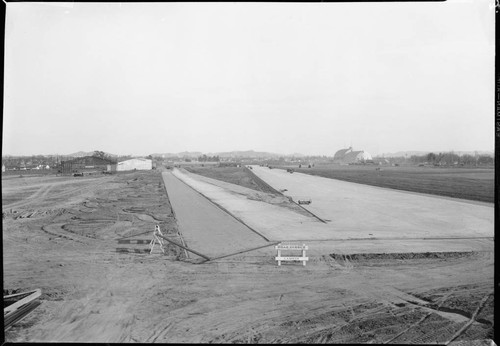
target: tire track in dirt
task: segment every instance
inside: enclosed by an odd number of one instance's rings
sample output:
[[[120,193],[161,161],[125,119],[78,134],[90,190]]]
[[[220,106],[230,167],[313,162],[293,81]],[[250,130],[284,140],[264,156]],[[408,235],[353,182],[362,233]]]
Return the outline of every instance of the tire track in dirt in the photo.
[[[408,332],[410,330],[416,328],[423,322],[432,314],[437,310],[431,309],[429,309],[429,312],[416,322],[415,323],[410,325],[405,329],[388,340],[383,343],[385,344],[390,343],[397,339],[401,336]],[[438,311],[440,307],[453,292],[454,291],[451,291],[446,294],[441,300],[438,306],[437,305],[437,309]]]
[[[47,225],[42,225],[41,230],[48,234],[70,240],[75,241],[80,243],[89,244],[92,240],[97,241],[97,239],[90,237],[86,237],[69,231],[64,228],[68,223],[55,223]]]
[[[450,338],[446,341],[445,345],[449,344],[451,342],[456,339],[462,334],[463,334],[466,330],[472,323],[476,321],[476,317],[481,309],[482,309],[484,305],[490,296],[494,295],[494,291],[492,291],[484,296],[479,303],[477,308],[476,309],[468,322]]]
[[[37,189],[34,193],[26,198],[26,200],[23,200],[11,203],[5,203],[5,207],[11,208],[15,208],[32,203],[36,202],[39,198],[43,198],[54,186],[55,185],[42,185],[41,187]]]
[[[77,193],[81,193],[83,189],[85,192],[81,195],[89,195],[100,189],[102,185],[109,182],[110,178],[108,177],[100,177],[89,181],[87,185],[77,187],[73,189],[61,191],[61,192],[54,194],[47,198],[54,199],[58,199],[70,195],[74,195]]]
[[[69,195],[73,196],[76,194],[85,190],[85,194],[89,194],[95,191],[102,185],[106,183],[110,178],[104,177],[105,180],[101,180],[93,179],[92,181],[84,182],[87,183],[83,186],[79,186],[75,188],[58,192],[51,194],[48,193],[53,190],[56,185],[57,184],[45,185],[40,188],[31,196],[24,200],[10,204],[5,205],[10,208],[17,208],[24,207],[28,206],[32,204],[38,204],[42,203],[44,199],[59,199]]]
[[[167,323],[165,327],[163,327],[159,332],[155,332],[145,341],[148,343],[154,343],[157,339],[162,338],[171,330],[174,325],[173,321],[169,323]]]

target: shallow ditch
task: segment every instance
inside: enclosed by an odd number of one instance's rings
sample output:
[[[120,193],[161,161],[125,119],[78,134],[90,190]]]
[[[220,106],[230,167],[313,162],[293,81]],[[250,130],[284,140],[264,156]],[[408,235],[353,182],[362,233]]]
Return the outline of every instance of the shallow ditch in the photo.
[[[478,253],[471,251],[467,252],[437,252],[409,253],[373,253],[351,254],[337,254],[333,253],[329,256],[336,260],[349,261],[383,260],[401,260],[424,259],[445,259],[452,258],[452,259],[468,257],[474,256]]]

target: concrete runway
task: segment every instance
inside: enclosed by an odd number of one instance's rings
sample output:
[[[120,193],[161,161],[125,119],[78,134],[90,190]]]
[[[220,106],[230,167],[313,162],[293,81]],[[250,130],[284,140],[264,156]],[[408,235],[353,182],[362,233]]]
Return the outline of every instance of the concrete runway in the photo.
[[[249,198],[253,190],[235,185],[203,177],[199,175],[175,169],[172,173],[185,183],[218,205],[222,207],[247,225],[261,234],[271,241],[281,241],[303,239],[308,239],[323,240],[335,238],[344,238],[350,235],[340,232],[334,233],[323,223],[311,216],[307,216],[276,205]],[[246,193],[242,192],[245,190],[249,191]],[[234,189],[229,187],[234,185]]]
[[[176,216],[178,227],[188,247],[210,257],[216,257],[248,249],[266,245],[270,243],[230,215],[222,210],[200,194],[175,177],[171,172],[163,172],[162,175],[172,207]],[[197,255],[190,253],[190,257],[195,258],[199,258]]]
[[[210,200],[224,209],[270,241],[292,241],[309,244],[308,256],[318,256],[334,253],[387,253],[410,252],[471,251],[493,251],[493,208],[443,199],[408,193],[405,197],[410,198],[424,197],[417,207],[424,208],[427,197],[456,207],[455,202],[464,209],[471,206],[482,207],[487,217],[491,211],[491,225],[486,221],[486,228],[476,232],[463,228],[458,232],[452,227],[448,228],[443,226],[454,220],[437,220],[433,224],[432,209],[426,210],[432,219],[421,220],[422,215],[411,215],[411,206],[400,205],[410,210],[405,214],[399,214],[393,211],[391,217],[396,218],[385,224],[389,216],[370,219],[372,213],[390,208],[392,206],[372,205],[373,210],[366,212],[358,211],[355,207],[357,199],[362,199],[365,195],[363,188],[370,190],[370,186],[351,183],[345,184],[354,186],[355,191],[348,196],[353,200],[350,205],[351,214],[341,216],[325,224],[312,217],[306,216],[285,208],[251,198],[252,190],[231,184],[174,169],[173,174],[165,173],[164,177],[170,199],[176,213],[181,232],[186,235],[195,250],[201,250],[204,244],[215,247],[214,253],[230,253],[233,249],[245,247],[246,242],[241,242],[237,239],[240,234],[245,237],[249,236],[248,228],[237,226],[241,231],[231,231],[231,226],[225,226],[223,231],[216,226],[199,230],[199,221],[191,221],[197,215],[188,211],[197,209],[197,204],[191,205],[191,199],[176,195],[186,193],[202,198],[200,194],[206,197],[202,204]],[[318,179],[317,177],[288,173],[284,171],[275,188],[291,187],[294,179]],[[309,194],[316,206],[313,212],[327,218],[329,210],[324,207],[319,209],[317,195]],[[250,252],[255,256],[274,256],[273,246]],[[379,198],[392,198],[391,192],[399,192],[387,189],[371,188],[378,191]],[[331,193],[328,189],[330,179],[322,178],[317,183],[318,194],[322,192],[321,185],[327,187],[326,194]],[[249,244],[257,246],[263,242],[257,237],[250,236]],[[413,225],[413,232],[407,232],[398,226]],[[184,184],[179,191],[170,193],[179,183]],[[259,174],[259,166],[253,169],[263,178],[267,179],[266,174]],[[458,218],[475,217],[465,212]],[[188,223],[193,222],[198,229],[190,229]],[[211,212],[220,213],[222,209],[210,208]],[[206,233],[212,231],[219,233],[213,237]],[[404,219],[414,217],[413,224]],[[453,225],[461,226],[457,220]],[[181,206],[178,199],[184,199]],[[207,240],[197,239],[204,236]],[[210,222],[220,222],[214,219]],[[334,203],[335,198],[329,202]],[[348,190],[348,185],[343,188]],[[453,212],[447,211],[452,216]]]
[[[328,225],[334,230],[351,232],[352,238],[477,238],[494,236],[494,209],[493,204],[489,205],[469,201],[394,190],[298,173],[291,174],[282,169],[270,169],[266,167],[253,166],[253,172],[277,190],[286,189],[285,195],[290,196],[296,201],[300,198],[311,198],[313,203],[304,207],[320,217],[328,221]]]

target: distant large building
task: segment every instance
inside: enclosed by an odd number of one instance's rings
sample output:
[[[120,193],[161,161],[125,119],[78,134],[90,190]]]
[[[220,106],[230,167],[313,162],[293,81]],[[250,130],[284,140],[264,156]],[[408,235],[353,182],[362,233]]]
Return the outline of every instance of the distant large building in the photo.
[[[368,152],[364,151],[354,151],[351,146],[350,148],[340,150],[335,153],[334,157],[333,162],[339,164],[345,164],[366,163],[373,162],[372,157]]]
[[[139,158],[133,158],[135,159],[131,159],[124,161],[118,162],[117,167],[117,171],[143,170],[149,170],[153,169],[153,163],[151,159]]]
[[[116,162],[106,159],[98,157],[92,156],[87,156],[65,161],[61,161],[60,169],[60,173],[65,174],[79,173],[86,172],[109,172],[116,171]]]

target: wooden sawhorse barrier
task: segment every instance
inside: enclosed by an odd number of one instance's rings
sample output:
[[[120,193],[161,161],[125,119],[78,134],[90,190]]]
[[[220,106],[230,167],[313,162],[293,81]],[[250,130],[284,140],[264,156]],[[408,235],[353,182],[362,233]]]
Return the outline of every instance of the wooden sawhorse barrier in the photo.
[[[306,250],[308,250],[308,247],[304,244],[301,245],[297,244],[283,244],[279,244],[274,247],[277,251],[277,257],[275,258],[278,262],[278,266],[281,266],[281,262],[284,261],[302,261],[304,266],[306,265],[306,261],[308,261],[308,257],[306,257]],[[302,251],[302,255],[300,256],[282,256],[281,250],[282,252],[283,250],[288,251]]]

